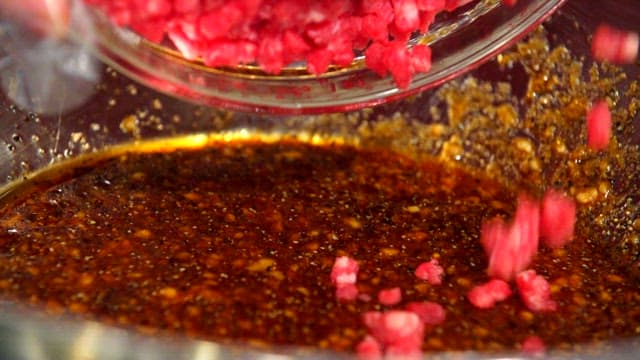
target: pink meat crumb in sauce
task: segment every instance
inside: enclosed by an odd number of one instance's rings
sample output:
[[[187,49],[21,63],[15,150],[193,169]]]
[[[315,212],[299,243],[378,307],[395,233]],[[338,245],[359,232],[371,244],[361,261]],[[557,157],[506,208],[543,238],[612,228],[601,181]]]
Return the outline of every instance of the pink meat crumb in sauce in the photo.
[[[357,279],[357,275],[359,268],[357,261],[347,256],[341,256],[336,258],[330,274],[331,281],[336,287],[336,297],[340,300],[355,300],[359,294],[356,286]]]
[[[366,360],[377,360],[383,358],[383,351],[382,346],[372,335],[367,335],[364,339],[359,342],[356,347],[356,353],[359,359]]]
[[[347,256],[341,256],[335,259],[330,276],[332,283],[336,285],[355,284],[357,280],[357,275],[359,268],[357,261]]]
[[[538,202],[525,195],[520,195],[514,220],[508,224],[500,218],[496,218],[482,225],[481,234],[481,242],[489,258],[488,272],[489,276],[507,281],[511,279],[518,273],[528,267],[538,250],[540,218],[540,207]]]
[[[546,347],[542,339],[537,336],[531,335],[524,339],[521,345],[522,352],[528,355],[539,356],[544,355],[545,351],[546,351]]]
[[[545,194],[542,200],[540,223],[540,231],[542,242],[546,245],[552,248],[562,247],[571,240],[573,236],[576,218],[576,206],[574,201],[559,191],[553,190],[548,190]]]
[[[587,127],[587,143],[590,148],[597,151],[607,149],[612,133],[612,122],[611,113],[607,102],[603,100],[598,100],[590,108],[587,113],[586,123]]]
[[[436,259],[433,259],[429,261],[422,263],[416,268],[415,273],[416,277],[426,281],[433,285],[438,285],[442,283],[442,279],[444,272],[443,268],[441,267]]]
[[[427,325],[437,325],[441,324],[445,321],[446,317],[446,312],[444,308],[439,304],[434,302],[424,301],[426,302],[412,302],[406,305],[405,309],[414,313],[419,316],[420,320]]]
[[[438,13],[452,10],[471,2],[470,0],[236,0],[224,1],[188,0],[84,0],[89,4],[103,10],[116,25],[128,27],[151,42],[162,43],[167,40],[188,60],[200,59],[208,66],[221,67],[242,64],[257,64],[267,73],[278,74],[286,65],[298,61],[306,61],[308,72],[318,75],[327,71],[330,65],[346,66],[354,60],[355,50],[365,51],[367,65],[379,75],[391,74],[399,87],[408,88],[414,73],[429,71],[431,64],[431,51],[425,45],[417,45],[409,49],[406,42],[414,32],[426,32]]]
[[[345,285],[340,285],[336,286],[336,297],[340,300],[348,301],[352,301],[358,298],[359,291],[358,290],[357,286],[354,284],[343,284]]]
[[[378,294],[378,300],[380,304],[389,306],[399,304],[402,299],[402,295],[401,290],[398,286],[393,288],[381,290]]]
[[[536,274],[535,270],[527,270],[517,274],[516,281],[517,287],[521,298],[529,310],[536,312],[540,312],[555,311],[557,307],[557,303],[551,299],[551,295],[550,286],[546,279],[540,275]]]
[[[385,355],[391,357],[419,358],[421,353],[421,347],[424,336],[424,324],[418,315],[413,312],[404,310],[391,310],[386,312],[372,311],[366,312],[362,318],[370,334],[381,346]]]
[[[638,49],[640,45],[640,36],[637,32],[621,30],[613,27],[607,24],[600,24],[597,28],[593,36],[591,52],[593,56],[596,60],[620,64],[627,64],[635,62],[638,56]]]
[[[500,279],[493,279],[484,284],[476,286],[467,293],[468,300],[477,308],[484,309],[492,308],[495,304],[508,298],[512,293],[508,283]]]

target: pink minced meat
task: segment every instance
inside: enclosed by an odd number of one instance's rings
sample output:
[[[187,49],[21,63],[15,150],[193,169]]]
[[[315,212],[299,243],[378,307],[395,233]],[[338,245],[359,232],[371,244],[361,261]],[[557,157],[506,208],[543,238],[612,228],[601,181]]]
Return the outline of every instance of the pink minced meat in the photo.
[[[335,293],[338,300],[345,301],[352,301],[357,299],[359,294],[358,287],[354,284],[347,284],[343,285],[337,285]]]
[[[390,72],[399,88],[404,88],[408,87],[411,81],[413,74],[419,72],[428,72],[431,67],[431,51],[427,46],[421,45],[416,45],[412,49],[408,49],[404,41],[391,41],[385,44],[373,43],[365,52],[366,57],[365,62],[369,68],[381,76],[385,76]]]
[[[508,283],[499,279],[493,279],[484,284],[476,286],[468,292],[467,297],[471,304],[480,309],[488,309],[494,307],[496,302],[502,301],[508,298],[512,293]]]
[[[514,220],[507,224],[502,218],[496,218],[483,224],[481,231],[481,242],[489,258],[488,275],[493,278],[497,278],[508,281],[521,271],[528,267],[538,250],[540,218],[540,206],[538,202],[525,195],[521,195],[518,200],[518,204]]]
[[[608,146],[612,132],[612,122],[611,113],[607,102],[603,100],[599,100],[594,103],[588,111],[586,119],[587,135],[587,145],[592,149],[597,151],[600,150],[605,150]]]
[[[621,30],[613,27],[607,24],[600,24],[595,31],[592,42],[592,54],[596,60],[620,64],[627,64],[635,62],[638,57],[638,53],[640,44],[640,36],[637,32]]]
[[[529,310],[536,312],[544,312],[555,311],[557,308],[557,303],[551,299],[550,285],[544,277],[536,274],[535,270],[527,270],[518,274],[516,278],[516,284],[521,298]]]
[[[356,347],[356,353],[359,359],[366,360],[378,360],[383,358],[383,351],[382,346],[372,335],[367,335],[364,339],[359,342]]]
[[[422,344],[424,336],[424,324],[418,315],[413,312],[404,310],[391,310],[386,312],[372,311],[366,312],[362,318],[370,334],[380,345],[384,353],[387,357],[420,358]],[[366,348],[373,347],[368,345]]]
[[[400,287],[393,287],[395,288],[385,289],[381,290],[378,294],[378,299],[379,303],[383,305],[390,306],[395,305],[401,302],[402,298],[402,293]]]
[[[433,259],[429,261],[422,263],[416,268],[415,272],[415,276],[419,278],[428,282],[433,285],[439,285],[442,283],[442,279],[444,272],[443,268],[441,267],[436,259]]]
[[[355,260],[347,256],[341,256],[336,258],[330,274],[330,279],[334,285],[338,285],[355,284],[357,280],[357,275],[359,268],[358,262]]]
[[[543,341],[539,336],[531,335],[524,339],[521,345],[522,352],[528,355],[535,356],[539,356],[544,355],[545,351],[546,351],[546,347]]]
[[[336,297],[340,300],[346,300],[350,301],[356,299],[358,295],[358,290],[356,285],[357,279],[357,275],[359,268],[357,261],[347,256],[341,256],[336,258],[330,274],[331,283],[336,287]]]
[[[563,246],[571,240],[573,236],[576,219],[576,206],[573,200],[561,192],[554,190],[548,190],[545,194],[542,200],[540,223],[540,231],[542,242],[546,245],[552,248],[558,248]]]
[[[418,315],[420,319],[424,324],[429,325],[440,325],[445,321],[446,317],[446,312],[444,308],[439,304],[434,302],[424,301],[426,302],[411,302],[405,306],[405,310],[410,311]]]
[[[289,63],[306,60],[308,72],[318,75],[324,73],[331,64],[342,66],[350,64],[354,58],[354,50],[366,50],[366,64],[381,76],[391,73],[398,87],[407,88],[414,73],[428,71],[431,66],[431,51],[421,44],[408,50],[406,42],[415,31],[426,32],[439,12],[453,10],[470,2],[469,0],[84,0],[89,4],[103,9],[117,26],[127,26],[152,42],[160,43],[167,39],[189,60],[201,59],[207,65],[217,67],[257,63],[265,72],[277,74]]]

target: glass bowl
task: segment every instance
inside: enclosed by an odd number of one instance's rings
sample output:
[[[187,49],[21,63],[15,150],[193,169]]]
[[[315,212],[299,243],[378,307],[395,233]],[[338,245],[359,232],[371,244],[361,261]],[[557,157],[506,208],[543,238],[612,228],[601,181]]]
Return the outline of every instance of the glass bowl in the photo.
[[[175,53],[150,44],[129,31],[115,28],[108,20],[94,11],[82,11],[83,15],[73,23],[74,35],[92,44],[103,61],[129,77],[155,89],[197,103],[246,111],[291,114],[347,111],[382,103],[410,95],[445,82],[477,66],[515,42],[541,22],[562,4],[564,0],[520,0],[515,7],[502,6],[500,0],[481,0],[452,13],[439,17],[428,34],[413,39],[413,41],[430,44],[433,50],[433,67],[428,73],[416,74],[410,86],[405,89],[398,89],[390,76],[382,78],[364,68],[362,56],[355,60],[350,67],[332,69],[319,77],[309,75],[293,66],[279,75],[268,75],[249,67],[234,69],[213,69],[194,62],[186,61]],[[88,26],[86,20],[87,15],[92,20]]]
[[[522,66],[509,64],[508,55],[501,54],[453,84],[441,84],[414,97],[351,112],[336,114],[288,116],[277,114],[256,114],[225,111],[184,101],[140,85],[110,68],[104,69],[97,93],[82,107],[68,113],[48,115],[29,113],[10,101],[6,94],[0,94],[0,184],[5,189],[47,166],[85,154],[126,143],[182,136],[193,146],[207,142],[207,134],[242,137],[253,132],[287,134],[303,137],[309,141],[335,136],[339,136],[393,149],[399,146],[409,146],[428,155],[438,154],[442,149],[437,146],[438,128],[446,119],[435,117],[434,113],[447,114],[448,107],[437,100],[437,92],[461,86],[472,77],[491,86],[490,90],[508,87],[511,92],[504,102],[516,105],[524,112],[533,100],[525,96],[527,89],[527,78]],[[29,310],[3,298],[0,302],[0,358],[8,359],[228,359],[352,358],[349,354],[337,354],[308,348],[288,347],[267,349],[197,340],[181,336],[151,336],[106,324]],[[551,47],[563,44],[577,58],[589,59],[589,35],[602,19],[624,27],[637,26],[640,13],[635,0],[592,2],[570,0],[545,25],[547,39]],[[604,341],[594,347],[587,345],[572,352],[549,352],[548,358],[619,359],[635,359],[640,349],[640,336],[618,341]],[[471,151],[461,154],[451,154],[466,165],[482,171],[492,158],[510,156],[503,153],[484,153],[485,157],[473,157],[473,149],[490,145],[476,140],[479,133],[468,133],[460,142]],[[640,112],[628,113],[628,130],[618,138],[618,142],[637,151],[640,144]],[[518,353],[486,354],[470,352],[425,354],[444,359],[516,359],[527,358]],[[637,63],[624,67],[625,80],[606,94],[622,103],[637,101],[626,97],[623,87],[639,77],[640,67]],[[531,137],[529,130],[537,125],[532,123],[517,131],[497,134],[490,122],[485,129],[494,138],[506,136],[503,141]],[[503,170],[514,182],[518,181],[520,160],[507,159]],[[584,140],[584,133],[566,135],[577,142]],[[554,99],[541,97],[534,100],[553,104]],[[593,96],[602,96],[604,91],[593,90]],[[640,168],[628,167],[628,171],[637,174]],[[586,61],[583,70],[587,73],[591,64]],[[629,195],[637,199],[640,195],[637,191]],[[424,124],[435,131],[424,131]],[[624,182],[619,182],[613,187],[625,186]],[[163,92],[176,93],[160,87]]]

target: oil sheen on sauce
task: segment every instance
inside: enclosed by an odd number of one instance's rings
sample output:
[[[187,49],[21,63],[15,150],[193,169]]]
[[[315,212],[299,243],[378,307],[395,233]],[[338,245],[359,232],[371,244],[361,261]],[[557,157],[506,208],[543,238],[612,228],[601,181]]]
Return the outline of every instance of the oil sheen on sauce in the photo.
[[[165,152],[145,151],[135,148],[81,162],[38,175],[6,199],[0,218],[0,292],[4,298],[55,313],[63,313],[147,332],[165,332],[218,341],[236,340],[262,344],[304,345],[350,352],[367,333],[360,316],[366,311],[391,309],[374,300],[379,290],[400,286],[403,298],[399,306],[414,301],[432,301],[441,304],[448,314],[443,324],[427,328],[423,350],[502,350],[515,348],[529,335],[537,335],[550,347],[564,348],[579,342],[634,335],[640,323],[638,283],[619,270],[589,238],[588,229],[577,228],[575,240],[563,249],[541,249],[532,267],[550,281],[558,311],[544,314],[531,313],[515,295],[490,310],[475,309],[465,297],[473,286],[486,282],[486,259],[478,239],[482,222],[497,215],[512,216],[516,193],[494,180],[431,160],[417,160],[385,149],[364,149],[342,144],[314,145],[297,141],[266,142],[247,140]],[[372,301],[338,302],[329,275],[335,258],[345,254],[359,261],[358,287],[361,294],[370,294]],[[416,278],[413,272],[420,263],[436,258],[446,271],[441,285],[435,286]]]

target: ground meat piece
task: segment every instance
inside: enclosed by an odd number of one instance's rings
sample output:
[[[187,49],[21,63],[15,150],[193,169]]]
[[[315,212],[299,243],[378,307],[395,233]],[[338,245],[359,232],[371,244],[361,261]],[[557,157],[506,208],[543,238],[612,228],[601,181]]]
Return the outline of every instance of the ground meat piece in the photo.
[[[358,290],[356,286],[357,279],[357,275],[359,268],[357,261],[347,256],[343,256],[336,258],[330,275],[331,281],[336,287],[336,297],[340,300],[355,300],[358,294]]]
[[[551,299],[550,286],[545,278],[536,274],[535,270],[529,270],[521,272],[517,275],[516,280],[517,287],[521,298],[527,307],[531,310],[537,312],[555,311],[557,307],[556,302]]]
[[[555,248],[561,247],[571,240],[573,236],[576,218],[576,206],[574,201],[559,191],[553,190],[548,190],[545,194],[542,200],[540,223],[540,230],[541,238],[544,244],[550,247]]]
[[[472,304],[478,308],[483,309],[492,308],[496,302],[502,301],[508,298],[512,293],[508,283],[499,279],[494,279],[482,285],[475,286],[472,290],[468,292],[467,297]]]
[[[359,292],[357,286],[353,284],[346,284],[342,285],[337,285],[336,288],[336,298],[339,300],[347,301],[351,301],[355,300],[358,296]]]
[[[607,102],[603,100],[599,100],[594,103],[588,111],[586,120],[587,132],[587,143],[590,148],[594,150],[603,150],[607,148],[609,143],[612,131],[612,123],[611,114]]]
[[[178,13],[184,14],[187,13],[194,13],[199,12],[200,8],[201,5],[200,0],[175,0],[173,4],[174,10]]]
[[[518,200],[518,205],[513,223],[507,224],[499,217],[483,224],[481,231],[481,242],[489,258],[488,272],[489,276],[502,279],[506,281],[510,280],[519,272],[527,268],[538,250],[540,218],[540,207],[538,202],[525,195],[521,195]]]
[[[324,49],[321,49],[310,52],[312,53],[308,61],[308,71],[313,74],[319,75],[327,71],[327,70],[331,64],[332,54],[328,50]]]
[[[359,359],[366,360],[375,360],[382,359],[383,355],[382,348],[381,344],[373,337],[368,335],[361,341],[360,341],[356,347],[356,353]]]
[[[415,0],[392,0],[393,7],[394,11],[394,23],[398,30],[405,32],[409,32],[413,31],[419,27],[420,22],[419,15],[419,11]]]
[[[384,54],[386,49],[384,45],[376,42],[370,45],[367,49],[365,53],[366,57],[365,60],[367,67],[382,77],[388,75],[388,68],[385,62],[384,58]]]
[[[446,311],[440,304],[432,302],[427,301],[425,302],[412,302],[406,305],[405,309],[412,312],[416,313],[423,322],[428,325],[438,325],[444,322],[446,318]]]
[[[446,4],[445,6],[446,10],[451,11],[452,11],[459,7],[467,4],[471,2],[473,0],[446,0]]]
[[[442,283],[442,278],[444,271],[435,258],[431,260],[420,264],[415,270],[415,274],[418,278],[426,281],[433,285],[438,285]]]
[[[286,64],[284,60],[284,54],[285,50],[283,46],[282,39],[278,34],[266,34],[261,40],[258,46],[258,50],[256,60],[265,72],[274,74],[278,74]],[[216,50],[213,49],[207,49],[206,54]]]
[[[147,39],[153,42],[160,42],[165,35],[165,31],[166,21],[162,19],[156,20],[151,20],[138,22],[131,25],[132,30],[136,32]]]
[[[445,9],[446,1],[447,0],[416,0],[416,4],[419,10],[430,12],[439,12]]]
[[[409,86],[412,76],[411,64],[412,62],[409,50],[407,48],[405,43],[400,41],[391,41],[385,48],[383,55],[383,62],[385,66],[390,72],[399,88],[405,88]]]
[[[605,61],[621,64],[631,63],[635,62],[638,56],[638,50],[640,42],[640,38],[639,33],[617,29],[607,24],[601,24],[595,31],[592,42],[592,54],[596,60]]]
[[[389,306],[395,305],[399,303],[402,299],[402,295],[401,290],[398,286],[393,288],[381,290],[378,294],[378,300],[381,304]]]
[[[524,339],[521,346],[523,353],[528,355],[539,356],[543,355],[546,350],[546,347],[542,339],[537,336],[531,335]]]
[[[428,72],[431,68],[431,50],[429,47],[422,45],[416,45],[411,50],[411,63],[412,69],[416,72]]]
[[[364,322],[371,334],[383,347],[386,356],[394,356],[411,357],[420,356],[424,333],[424,325],[417,314],[409,311],[399,310],[393,310],[385,312],[370,311],[364,314],[363,318]]]
[[[193,42],[189,39],[187,34],[181,28],[177,26],[172,26],[168,32],[168,36],[178,50],[181,52],[182,56],[188,60],[195,60],[199,57],[202,52],[198,44]]]
[[[357,273],[359,269],[358,263],[353,259],[347,256],[343,256],[336,258],[330,276],[331,280],[333,284],[338,285],[355,284],[357,280]]]

